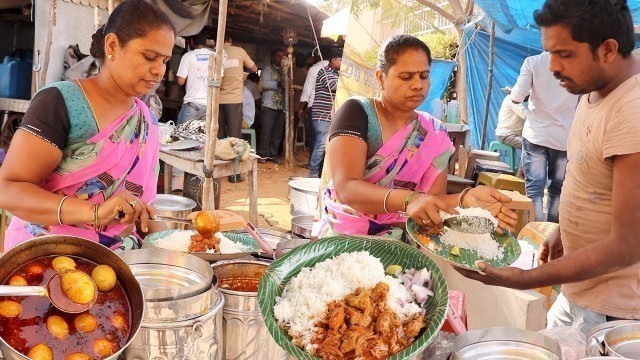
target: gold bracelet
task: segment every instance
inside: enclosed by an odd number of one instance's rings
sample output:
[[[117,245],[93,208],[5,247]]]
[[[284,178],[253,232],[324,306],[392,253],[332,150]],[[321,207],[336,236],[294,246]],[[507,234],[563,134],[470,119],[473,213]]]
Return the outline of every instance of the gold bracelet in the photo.
[[[466,193],[467,192],[473,188],[469,187],[467,188],[465,188],[460,194],[458,200],[458,207],[462,208],[460,209],[465,209],[465,208],[462,204],[462,202],[463,198]]]
[[[97,233],[102,231],[102,226],[99,225],[99,218],[98,211],[99,203],[95,203],[97,204],[94,204],[93,215],[93,225],[94,229],[96,232]]]
[[[404,212],[406,213],[408,206],[413,197],[418,194],[421,194],[421,192],[416,191],[412,191],[405,199],[404,204]]]

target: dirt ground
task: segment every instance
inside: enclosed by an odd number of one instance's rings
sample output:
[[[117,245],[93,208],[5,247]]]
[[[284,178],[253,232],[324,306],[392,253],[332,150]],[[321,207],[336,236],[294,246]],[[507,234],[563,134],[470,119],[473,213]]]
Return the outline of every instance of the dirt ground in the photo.
[[[288,187],[289,178],[293,176],[308,176],[309,170],[298,165],[308,163],[308,152],[298,151],[295,155],[295,163],[285,163],[281,165],[277,165],[272,162],[268,162],[264,164],[258,164],[258,207],[259,219],[257,227],[280,231],[290,231],[291,223],[290,206],[288,197],[289,185]],[[222,186],[221,209],[231,210],[248,219],[249,213],[248,182],[231,183],[225,178]]]

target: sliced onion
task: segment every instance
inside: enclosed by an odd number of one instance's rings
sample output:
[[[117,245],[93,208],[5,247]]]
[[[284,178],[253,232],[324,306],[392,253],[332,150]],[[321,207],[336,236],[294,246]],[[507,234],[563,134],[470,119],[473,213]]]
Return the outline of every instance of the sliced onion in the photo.
[[[415,294],[416,300],[417,302],[421,304],[425,302],[429,297],[434,295],[434,293],[430,290],[423,286],[419,285],[414,285],[411,287],[411,291]]]

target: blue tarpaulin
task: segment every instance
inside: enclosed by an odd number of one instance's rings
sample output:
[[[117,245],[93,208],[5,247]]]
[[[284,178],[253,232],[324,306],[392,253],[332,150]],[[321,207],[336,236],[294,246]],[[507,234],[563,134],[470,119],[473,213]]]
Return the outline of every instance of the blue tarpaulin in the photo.
[[[488,18],[496,22],[496,34],[494,56],[493,76],[485,148],[488,149],[489,143],[495,139],[495,129],[500,106],[506,94],[501,89],[506,86],[512,87],[515,83],[521,66],[526,57],[540,53],[542,49],[540,31],[533,18],[534,11],[542,7],[544,0],[476,0],[476,4],[480,6]],[[465,48],[467,81],[468,113],[468,124],[471,131],[471,147],[476,149],[480,148],[487,90],[489,61],[489,43],[490,37],[487,32],[478,30],[473,23],[464,29],[462,44]],[[640,0],[628,0],[636,25],[640,20]]]
[[[435,99],[442,99],[450,81],[454,70],[456,66],[456,62],[446,60],[434,59],[431,66],[430,79],[430,90],[427,99],[417,109],[425,112],[432,113],[431,105],[431,101]]]

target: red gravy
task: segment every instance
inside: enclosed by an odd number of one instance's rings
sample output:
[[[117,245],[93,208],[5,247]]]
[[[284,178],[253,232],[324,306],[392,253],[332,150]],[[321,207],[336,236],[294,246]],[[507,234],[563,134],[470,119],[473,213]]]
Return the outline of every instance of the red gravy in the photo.
[[[113,290],[107,293],[99,293],[95,305],[87,312],[95,317],[97,324],[96,330],[91,333],[84,333],[76,329],[74,322],[75,317],[81,314],[66,314],[53,307],[48,298],[39,296],[21,297],[6,297],[0,300],[12,300],[21,304],[21,311],[18,317],[12,318],[0,317],[0,336],[16,350],[26,355],[32,347],[40,343],[46,344],[52,349],[55,360],[64,360],[66,356],[76,352],[83,352],[95,359],[99,356],[93,352],[93,344],[95,340],[103,338],[109,340],[117,346],[113,351],[117,351],[125,345],[130,335],[131,315],[129,303],[124,290],[118,281]],[[46,256],[31,261],[12,273],[1,283],[8,284],[10,278],[15,275],[20,275],[32,286],[45,286],[50,278],[55,273],[50,262],[57,256]],[[46,318],[52,315],[57,315],[65,319],[69,328],[69,333],[64,339],[58,339],[49,332],[46,326]],[[99,265],[83,258],[73,257],[78,269],[90,275],[92,270]],[[111,324],[111,318],[116,314],[122,315],[127,320],[125,328],[119,329]]]

